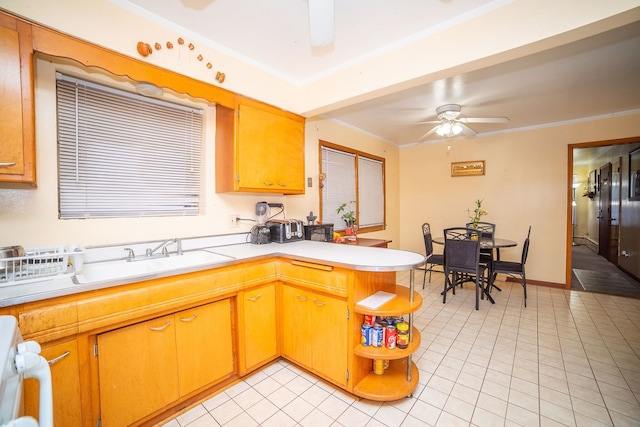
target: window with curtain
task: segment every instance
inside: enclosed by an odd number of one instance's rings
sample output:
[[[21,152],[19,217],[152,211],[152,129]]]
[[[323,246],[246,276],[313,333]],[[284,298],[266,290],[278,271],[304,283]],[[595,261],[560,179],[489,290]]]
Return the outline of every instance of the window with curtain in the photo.
[[[202,110],[143,96],[57,73],[58,178],[59,217],[63,219],[82,218],[121,218],[125,217],[198,215],[200,202],[203,114]]]
[[[322,140],[320,144],[321,158],[321,171],[323,178],[321,182],[321,220],[325,223],[334,223],[334,230],[343,230],[347,227],[342,217],[344,212],[336,213],[338,207],[345,203],[347,209],[355,212],[358,227],[360,231],[373,231],[385,229],[385,181],[384,158],[382,158],[326,142]]]

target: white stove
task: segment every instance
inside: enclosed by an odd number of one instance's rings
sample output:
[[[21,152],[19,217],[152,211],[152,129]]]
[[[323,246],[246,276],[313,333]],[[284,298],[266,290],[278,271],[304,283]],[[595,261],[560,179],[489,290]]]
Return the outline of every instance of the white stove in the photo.
[[[2,370],[0,380],[0,427],[53,427],[53,421],[52,394],[50,369],[47,361],[39,354],[41,349],[38,343],[34,341],[23,341],[20,331],[17,326],[16,319],[12,316],[0,316],[0,369]],[[37,378],[40,385],[39,401],[40,399],[39,422],[29,416],[23,416],[22,394],[23,378]]]

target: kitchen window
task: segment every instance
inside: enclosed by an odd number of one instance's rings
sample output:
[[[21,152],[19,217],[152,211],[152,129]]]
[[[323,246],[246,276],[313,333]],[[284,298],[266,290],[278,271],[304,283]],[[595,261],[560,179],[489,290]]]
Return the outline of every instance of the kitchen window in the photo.
[[[203,114],[202,110],[143,96],[57,73],[58,178],[59,217],[63,219],[84,218],[108,218],[199,215],[201,175],[201,158],[203,131]]]
[[[337,208],[347,202],[347,209],[355,212],[358,227],[359,231],[372,231],[383,230],[385,226],[385,159],[383,158],[323,141],[320,144],[321,168],[321,220],[325,223],[334,223],[334,230],[344,230],[347,226],[341,217],[344,212],[337,214]]]

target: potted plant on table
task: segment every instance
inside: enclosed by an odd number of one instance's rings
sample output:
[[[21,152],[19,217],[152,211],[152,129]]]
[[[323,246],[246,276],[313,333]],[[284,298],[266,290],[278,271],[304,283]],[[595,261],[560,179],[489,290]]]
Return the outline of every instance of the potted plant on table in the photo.
[[[487,215],[488,213],[487,211],[482,209],[482,204],[483,200],[479,199],[475,201],[476,208],[475,208],[472,213],[468,208],[469,219],[470,218],[472,226],[472,228],[477,229],[478,225],[478,221],[479,223],[483,215]]]
[[[345,233],[348,237],[349,240],[356,240],[356,231],[357,229],[355,211],[351,208],[356,201],[349,201],[351,202],[346,202],[340,205],[336,210],[337,214],[342,214],[341,217],[344,221],[346,225]]]

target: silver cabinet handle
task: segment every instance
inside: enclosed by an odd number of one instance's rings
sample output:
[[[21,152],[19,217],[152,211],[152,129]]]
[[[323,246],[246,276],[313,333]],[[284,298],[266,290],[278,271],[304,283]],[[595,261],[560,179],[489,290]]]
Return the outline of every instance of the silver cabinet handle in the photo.
[[[318,300],[314,298],[313,301],[317,306],[321,307],[327,304],[327,302],[325,301],[318,301]]]
[[[304,301],[303,302],[308,300],[308,297],[304,297],[299,294],[296,295],[296,296],[300,301]]]
[[[57,357],[48,361],[48,365],[52,365],[56,363],[66,357],[69,356],[70,352],[71,351],[65,351],[64,353]]]
[[[285,183],[279,183],[278,185],[281,187],[285,187],[288,185]]]
[[[262,183],[266,186],[272,186],[273,184],[273,182],[264,182]]]
[[[247,300],[252,301],[257,301],[260,297],[261,299],[261,294],[258,294],[254,297],[247,297]]]
[[[170,321],[166,321],[168,322],[164,325],[160,327],[150,327],[150,330],[153,331],[161,331],[165,329],[170,326],[171,322]]]
[[[15,166],[16,163],[14,162],[0,162],[0,167],[8,167]]]
[[[185,322],[190,322],[194,320],[198,317],[198,314],[196,312],[195,314],[188,318],[179,318],[180,321]]]

